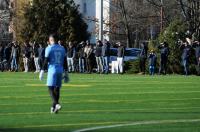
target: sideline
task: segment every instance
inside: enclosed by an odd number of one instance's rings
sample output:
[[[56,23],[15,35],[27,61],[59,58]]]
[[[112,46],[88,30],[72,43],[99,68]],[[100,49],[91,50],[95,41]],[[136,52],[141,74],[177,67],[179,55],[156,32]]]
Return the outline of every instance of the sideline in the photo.
[[[151,125],[164,124],[179,123],[189,123],[196,122],[200,122],[200,119],[181,119],[177,120],[168,120],[152,121],[142,121],[134,122],[126,124],[120,124],[114,125],[102,126],[96,127],[86,128],[78,130],[72,131],[75,132],[86,132],[95,130],[106,129],[112,128],[123,127],[130,126],[145,125]]]

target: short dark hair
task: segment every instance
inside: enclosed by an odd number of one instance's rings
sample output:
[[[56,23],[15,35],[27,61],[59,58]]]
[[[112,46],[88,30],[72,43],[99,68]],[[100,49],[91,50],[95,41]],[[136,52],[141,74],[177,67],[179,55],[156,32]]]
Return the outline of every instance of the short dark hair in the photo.
[[[58,33],[55,33],[51,34],[48,36],[54,38],[54,41],[57,43],[59,39],[58,35],[56,34]]]

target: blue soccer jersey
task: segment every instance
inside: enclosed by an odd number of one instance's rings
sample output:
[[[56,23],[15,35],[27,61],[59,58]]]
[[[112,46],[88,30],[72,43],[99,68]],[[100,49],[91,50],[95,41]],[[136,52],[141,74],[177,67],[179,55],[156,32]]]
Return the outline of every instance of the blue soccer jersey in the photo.
[[[47,86],[52,86],[61,87],[62,81],[63,66],[65,57],[65,51],[64,47],[61,46],[57,44],[53,44],[55,45],[48,46],[45,51],[45,58],[48,58],[48,71],[47,82]]]

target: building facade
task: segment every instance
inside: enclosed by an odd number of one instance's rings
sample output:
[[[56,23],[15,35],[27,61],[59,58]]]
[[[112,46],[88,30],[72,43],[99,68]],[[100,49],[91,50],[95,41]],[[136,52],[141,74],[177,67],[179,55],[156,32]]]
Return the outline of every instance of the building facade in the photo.
[[[100,4],[100,0],[74,0],[74,1],[78,6],[79,4],[79,10],[88,25],[88,31],[91,35],[90,41],[92,42],[90,43],[96,43],[96,41],[99,37],[99,30],[100,12],[101,11]],[[103,38],[109,40],[109,30],[110,12],[110,0],[103,0]]]
[[[8,0],[0,0],[0,42],[7,42],[11,40],[12,36],[12,35],[9,31],[9,27],[11,19],[11,14],[9,4],[10,1]]]

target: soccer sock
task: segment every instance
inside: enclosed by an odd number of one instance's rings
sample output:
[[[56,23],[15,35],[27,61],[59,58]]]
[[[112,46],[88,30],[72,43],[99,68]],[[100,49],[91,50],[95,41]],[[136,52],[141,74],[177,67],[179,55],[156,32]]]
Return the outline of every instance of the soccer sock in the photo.
[[[56,96],[54,90],[54,88],[53,87],[49,87],[49,93],[52,99],[52,103],[53,101],[52,106],[54,108],[55,108],[56,102]]]
[[[54,89],[54,90],[56,97],[56,103],[59,104],[60,92],[60,88],[58,87]]]

